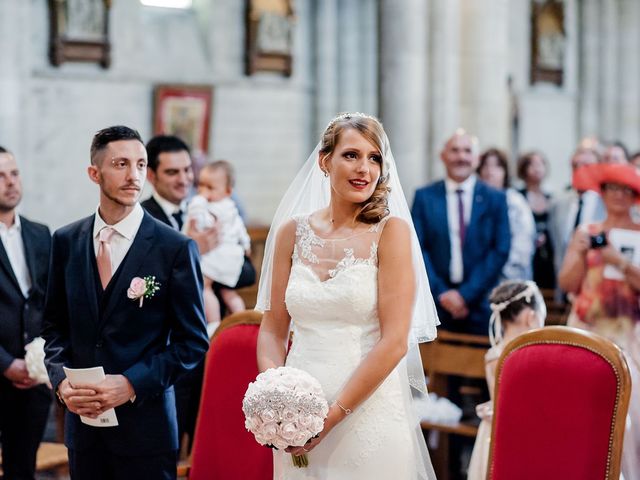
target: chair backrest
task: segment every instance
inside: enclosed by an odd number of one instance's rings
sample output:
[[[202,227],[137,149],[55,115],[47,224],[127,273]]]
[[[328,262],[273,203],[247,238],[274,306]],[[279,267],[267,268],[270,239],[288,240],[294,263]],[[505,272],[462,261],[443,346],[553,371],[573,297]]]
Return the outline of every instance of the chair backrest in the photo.
[[[530,480],[580,479],[585,480],[618,479],[625,422],[629,401],[631,385],[629,370],[621,350],[611,342],[593,333],[566,327],[555,326],[535,330],[519,336],[505,347],[497,365],[492,434],[489,465],[489,478],[493,480],[513,479]]]
[[[202,393],[191,458],[190,480],[224,479],[229,480],[271,480],[273,475],[272,451],[258,444],[251,433],[245,429],[242,402],[248,384],[254,380],[258,374],[256,354],[257,338],[261,317],[260,312],[247,311],[234,314],[224,319],[212,339],[206,362]]]

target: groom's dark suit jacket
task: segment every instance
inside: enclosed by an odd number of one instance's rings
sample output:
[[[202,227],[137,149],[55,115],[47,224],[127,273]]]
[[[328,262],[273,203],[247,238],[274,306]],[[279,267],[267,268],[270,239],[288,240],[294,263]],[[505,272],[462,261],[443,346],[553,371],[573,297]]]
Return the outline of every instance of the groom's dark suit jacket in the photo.
[[[202,280],[197,249],[193,241],[157,221],[145,213],[139,230],[126,256],[104,292],[99,282],[92,236],[94,215],[56,231],[53,237],[49,282],[42,334],[46,341],[47,366],[54,390],[64,378],[63,366],[78,368],[103,366],[106,374],[124,374],[135,389],[136,399],[116,408],[119,426],[104,428],[89,427],[81,423],[80,417],[67,411],[65,427],[65,442],[69,448],[79,451],[90,448],[100,438],[112,453],[125,456],[145,456],[178,449],[178,444],[173,383],[201,361],[208,347],[202,299]],[[142,306],[127,297],[127,290],[133,277],[155,276],[161,288],[150,298],[145,298]]]

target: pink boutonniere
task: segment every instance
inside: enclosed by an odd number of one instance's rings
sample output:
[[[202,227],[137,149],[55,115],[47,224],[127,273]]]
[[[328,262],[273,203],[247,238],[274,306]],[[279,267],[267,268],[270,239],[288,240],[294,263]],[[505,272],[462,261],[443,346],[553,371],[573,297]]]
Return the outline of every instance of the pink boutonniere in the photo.
[[[139,307],[142,307],[144,298],[149,298],[153,297],[160,287],[160,283],[156,282],[155,276],[145,276],[144,278],[136,277],[133,278],[127,293],[128,298],[134,300],[139,300]]]

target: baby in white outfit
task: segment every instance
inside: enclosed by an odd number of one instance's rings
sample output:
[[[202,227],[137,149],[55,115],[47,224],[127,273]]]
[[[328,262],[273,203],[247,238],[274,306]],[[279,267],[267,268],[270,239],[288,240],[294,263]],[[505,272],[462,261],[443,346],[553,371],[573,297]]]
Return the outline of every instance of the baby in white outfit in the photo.
[[[250,238],[231,195],[234,182],[233,168],[229,162],[222,160],[204,165],[199,175],[197,193],[188,205],[186,226],[194,219],[196,228],[200,230],[211,227],[214,223],[218,224],[219,238],[220,242],[218,246],[202,255],[201,260],[201,269],[204,276],[204,300],[209,332],[213,332],[220,322],[220,305],[211,287],[214,281],[229,288],[220,289],[222,299],[231,313],[244,310],[246,306],[239,294],[231,289],[237,284],[244,261],[244,256],[250,251]]]

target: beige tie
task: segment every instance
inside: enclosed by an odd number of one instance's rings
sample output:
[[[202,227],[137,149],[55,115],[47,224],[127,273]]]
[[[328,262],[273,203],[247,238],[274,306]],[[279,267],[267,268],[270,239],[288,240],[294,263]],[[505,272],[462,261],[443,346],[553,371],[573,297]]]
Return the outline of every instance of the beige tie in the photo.
[[[110,242],[114,233],[117,231],[110,227],[104,227],[99,233],[99,245],[96,260],[100,278],[103,289],[105,290],[112,276],[111,251]]]

